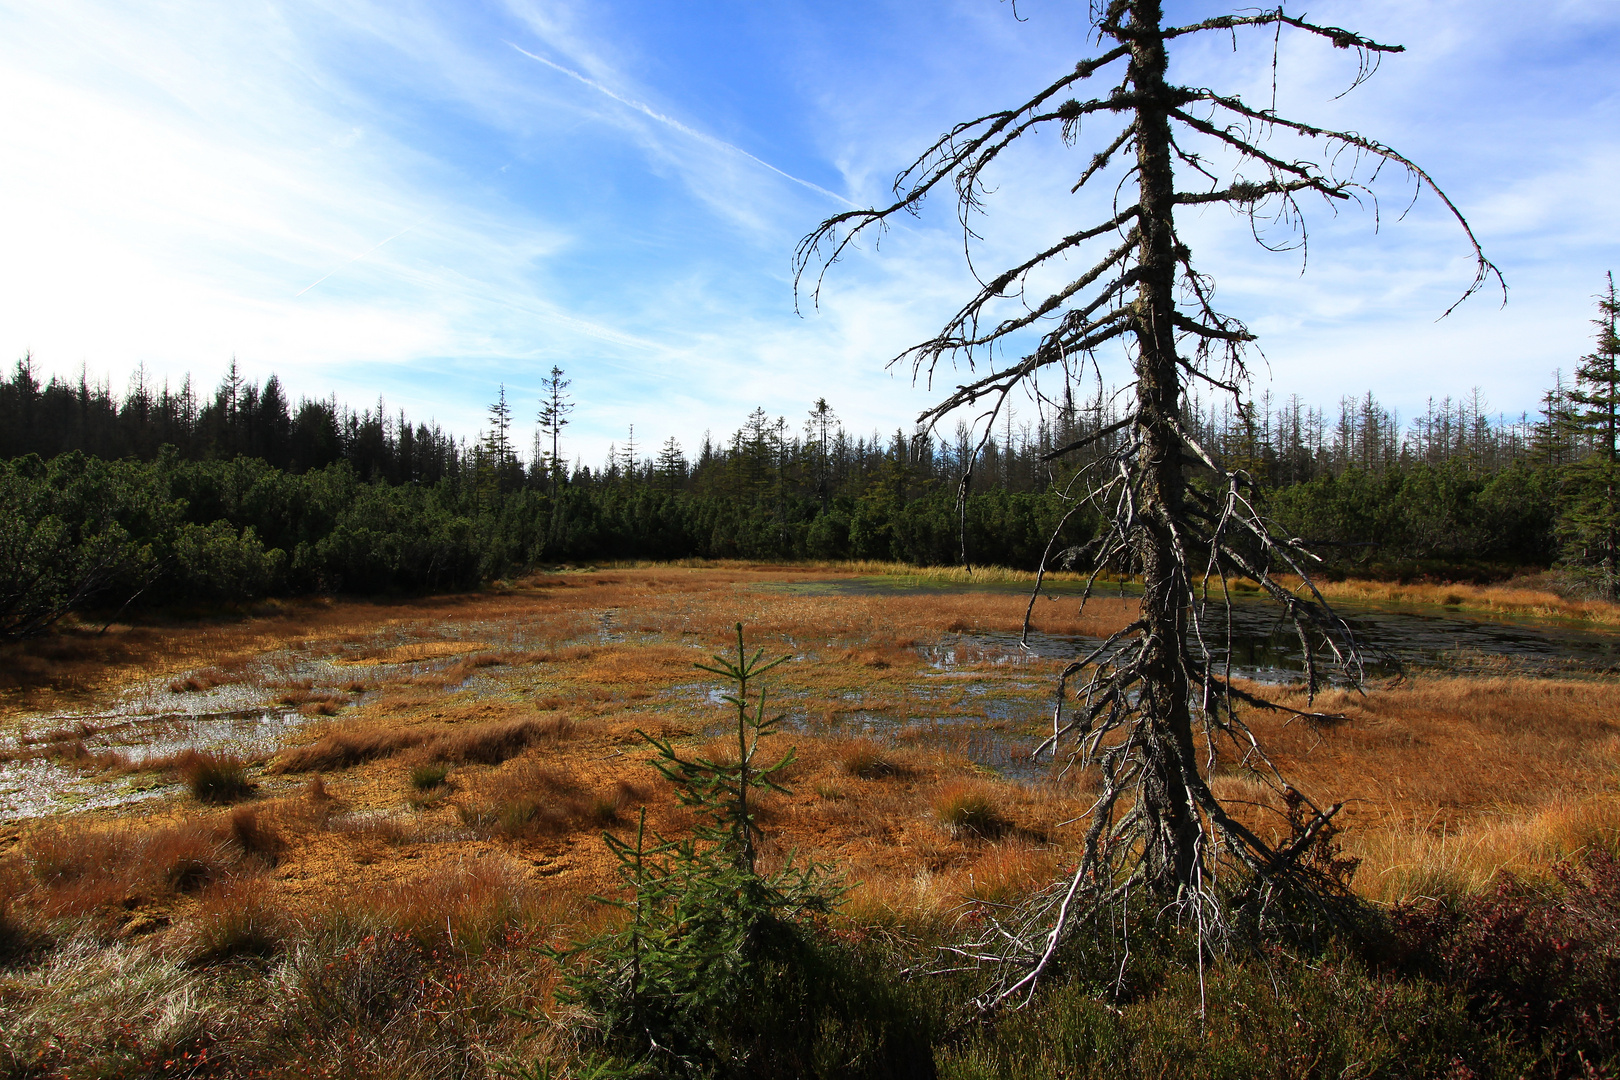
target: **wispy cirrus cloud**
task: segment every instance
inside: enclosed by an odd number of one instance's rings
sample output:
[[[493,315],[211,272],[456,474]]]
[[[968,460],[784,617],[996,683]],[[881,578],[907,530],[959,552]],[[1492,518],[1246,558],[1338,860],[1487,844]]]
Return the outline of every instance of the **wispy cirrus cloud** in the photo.
[[[971,287],[948,197],[835,268],[820,310],[795,313],[787,264],[793,243],[830,211],[882,199],[891,176],[952,122],[1005,105],[1087,51],[1082,10],[1066,0],[1023,0],[1018,23],[994,0],[835,0],[691,9],[638,0],[515,0],[435,6],[346,0],[145,5],[114,0],[0,0],[0,139],[11,167],[0,172],[0,350],[33,349],[47,369],[123,378],[133,369],[213,380],[233,354],[258,377],[275,370],[298,392],[391,403],[473,434],[499,382],[521,403],[554,362],[575,377],[577,449],[592,461],[633,422],[642,442],[731,430],[754,404],[793,418],[824,393],[858,431],[908,424],[932,394],[883,362],[938,327]],[[1591,0],[1543,5],[1532,26],[1509,0],[1423,4],[1326,0],[1311,14],[1413,46],[1345,100],[1343,54],[1288,45],[1281,57],[1286,108],[1387,139],[1426,164],[1465,210],[1514,289],[1506,311],[1476,299],[1442,324],[1433,322],[1470,275],[1455,230],[1423,199],[1408,217],[1313,214],[1311,266],[1256,250],[1241,224],[1214,213],[1187,216],[1186,231],[1229,307],[1260,331],[1275,388],[1320,401],[1369,389],[1401,406],[1478,384],[1499,408],[1528,407],[1547,371],[1586,350],[1590,294],[1615,256],[1616,208],[1604,182],[1620,155],[1611,123],[1620,81],[1601,46],[1620,25],[1614,4]],[[1088,149],[1046,141],[1006,158],[977,249],[984,269],[997,269],[1107,207],[1066,193]],[[1270,49],[1220,41],[1182,58],[1188,80],[1269,96]],[[1170,6],[1191,17],[1220,6],[1187,0]]]

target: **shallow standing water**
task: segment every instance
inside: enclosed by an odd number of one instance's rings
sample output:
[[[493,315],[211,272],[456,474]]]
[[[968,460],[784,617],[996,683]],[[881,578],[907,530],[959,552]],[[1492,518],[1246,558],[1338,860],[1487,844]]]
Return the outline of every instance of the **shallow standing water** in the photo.
[[[148,680],[128,689],[98,711],[10,718],[0,737],[0,753],[20,756],[0,762],[0,823],[60,812],[105,809],[145,801],[179,791],[179,782],[155,773],[134,772],[123,776],[98,775],[67,761],[26,755],[41,744],[80,745],[86,755],[117,755],[134,766],[190,750],[234,754],[249,760],[269,757],[305,726],[326,721],[326,716],[306,716],[296,708],[277,703],[288,685],[304,682],[348,705],[364,700],[364,695],[340,690],[359,675],[416,675],[451,663],[484,644],[475,640],[466,647],[431,660],[371,663],[363,670],[339,657],[310,657],[285,649],[266,654],[234,673],[230,682],[195,691],[177,689],[168,676]]]
[[[1570,620],[1536,619],[1391,604],[1332,603],[1333,609],[1349,623],[1369,676],[1392,675],[1402,671],[1440,671],[1471,674],[1579,675],[1620,673],[1620,634]],[[1235,595],[1230,610],[1233,675],[1270,682],[1289,681],[1303,673],[1303,649],[1292,627],[1282,620],[1280,608],[1265,598]],[[903,578],[862,578],[853,580],[791,583],[779,587],[812,595],[906,595],[976,591],[1029,597],[1029,586],[999,583],[943,583]],[[1064,659],[1082,655],[1099,641],[1080,635],[1052,635],[1030,632],[1027,650],[1042,658]],[[1228,614],[1223,604],[1213,601],[1199,606],[1199,617],[1213,661],[1224,664]],[[993,632],[955,635],[932,650],[935,655],[956,648],[977,646],[1006,651],[1021,650],[1018,634]],[[1043,586],[1043,602],[1078,605],[1080,586],[1066,582]],[[1095,596],[1121,595],[1098,588]]]
[[[1385,677],[1405,672],[1579,677],[1620,673],[1620,634],[1568,621],[1490,616],[1424,607],[1334,603],[1332,608],[1350,624],[1366,677]],[[917,715],[898,726],[892,718],[856,716],[844,722],[857,732],[893,737],[898,730],[921,731],[922,739],[950,747],[1006,776],[1034,781],[1056,768],[1050,757],[1034,763],[1028,756],[1041,737],[1036,730],[1050,724],[1052,687],[1041,680],[1017,676],[1016,669],[1031,658],[1065,660],[1082,656],[1100,644],[1099,638],[1031,632],[1024,641],[1014,632],[982,631],[952,634],[919,649],[936,679],[949,680],[969,664],[1005,666],[1009,671],[993,693],[972,685],[967,692],[983,695],[970,715]],[[1212,663],[1225,665],[1229,633],[1232,675],[1263,682],[1282,683],[1300,680],[1304,671],[1303,648],[1293,627],[1281,619],[1280,609],[1264,597],[1236,595],[1229,611],[1220,601],[1201,604],[1197,613]],[[946,583],[913,578],[875,577],[836,581],[814,581],[762,586],[808,595],[904,595],[981,592],[1007,595],[1011,603],[1026,600],[1031,588],[1007,583]],[[1081,586],[1065,582],[1045,586],[1040,604],[1068,604],[1067,612],[1078,611]],[[1121,596],[1115,589],[1094,591],[1093,596]],[[1332,671],[1318,669],[1334,682]]]
[[[1026,644],[1011,632],[953,633],[919,649],[928,669],[905,687],[903,708],[885,712],[864,709],[859,701],[842,702],[833,729],[883,739],[946,747],[1004,775],[1034,780],[1049,768],[1028,758],[1050,716],[1052,687],[1027,666],[1032,659],[1071,659],[1095,646],[1095,638],[1031,633]],[[232,683],[197,692],[175,692],[165,678],[134,687],[94,714],[18,718],[0,736],[0,751],[23,750],[22,731],[75,730],[87,753],[118,753],[134,764],[191,749],[223,751],[250,758],[268,756],[315,719],[278,704],[274,686],[305,679],[323,687],[340,685],[357,675],[351,657],[308,657],[282,650],[259,658]],[[1569,621],[1502,617],[1397,605],[1334,605],[1353,627],[1369,676],[1408,671],[1545,676],[1587,676],[1620,673],[1620,634]],[[148,772],[113,779],[47,759],[0,761],[0,822],[62,811],[116,807],[172,793],[179,785]],[[1295,681],[1303,670],[1300,642],[1271,603],[1255,596],[1239,596],[1231,608],[1231,667],[1235,675],[1271,682]],[[982,592],[1004,595],[1020,611],[1029,588],[1012,584],[962,583],[885,577],[756,585],[762,589],[823,596]],[[369,660],[371,677],[423,675],[476,648],[528,646],[527,628],[480,622],[444,628],[466,647],[432,660]],[[1225,662],[1227,610],[1213,603],[1199,612],[1214,662]],[[474,673],[460,689],[476,694],[503,694],[507,688],[498,670]],[[795,727],[821,725],[816,701],[781,701]],[[613,643],[625,640],[616,609],[604,610],[591,641]],[[1079,586],[1066,582],[1047,586],[1042,603],[1078,607]],[[371,651],[406,642],[385,630],[367,645]],[[696,683],[690,688],[712,707],[723,690]]]

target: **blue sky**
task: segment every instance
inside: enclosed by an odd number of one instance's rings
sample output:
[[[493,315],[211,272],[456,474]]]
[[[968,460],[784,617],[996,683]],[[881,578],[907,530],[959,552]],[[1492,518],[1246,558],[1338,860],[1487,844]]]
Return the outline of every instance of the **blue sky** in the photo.
[[[820,395],[857,431],[904,427],[934,396],[885,360],[938,327],[970,287],[952,207],[941,201],[834,268],[820,308],[795,313],[789,268],[793,243],[828,213],[882,199],[895,172],[950,123],[1018,100],[1088,52],[1080,0],[1022,0],[1016,12],[998,0],[711,0],[492,0],[488,3],[0,0],[0,361],[32,350],[43,371],[105,378],[121,389],[139,364],[156,382],[188,372],[212,387],[233,354],[250,377],[278,373],[293,393],[388,405],[472,436],[502,382],[522,424],[531,423],[540,379],[553,364],[566,368],[578,406],[569,448],[592,464],[633,425],[640,446],[726,434],[756,405],[797,423]],[[1285,39],[1280,72],[1285,113],[1373,135],[1424,164],[1465,212],[1510,285],[1508,305],[1485,293],[1436,322],[1470,278],[1467,245],[1432,197],[1400,216],[1409,190],[1386,176],[1379,213],[1312,213],[1310,262],[1261,250],[1224,210],[1191,217],[1183,225],[1225,308],[1262,335],[1254,387],[1325,403],[1369,389],[1408,416],[1429,398],[1480,388],[1492,409],[1530,409],[1552,373],[1590,348],[1591,297],[1620,259],[1620,3],[1609,0],[1324,1],[1309,15],[1409,46],[1366,85],[1337,101],[1352,72],[1344,53]],[[983,264],[1006,261],[1092,217],[1102,203],[1066,191],[1090,150],[1042,141],[1007,159],[983,227]],[[1270,46],[1212,39],[1176,59],[1185,81],[1269,97]],[[1176,18],[1221,13],[1222,4],[1171,2]]]

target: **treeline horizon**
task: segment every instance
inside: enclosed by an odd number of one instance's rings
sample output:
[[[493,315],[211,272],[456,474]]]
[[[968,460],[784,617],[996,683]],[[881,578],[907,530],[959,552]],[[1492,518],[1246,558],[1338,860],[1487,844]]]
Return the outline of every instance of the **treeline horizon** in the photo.
[[[634,426],[594,469],[577,457],[558,471],[536,433],[529,456],[522,456],[504,386],[489,410],[491,426],[471,441],[384,407],[355,409],[331,397],[291,402],[275,373],[260,386],[242,377],[234,361],[210,397],[199,397],[188,374],[178,390],[150,387],[139,371],[121,400],[104,384],[54,375],[42,385],[27,354],[0,383],[0,460],[33,454],[45,460],[76,450],[90,457],[154,461],[166,445],[186,462],[256,457],[277,469],[298,474],[346,461],[362,482],[423,483],[470,480],[494,471],[500,488],[646,480],[700,485],[706,474],[734,457],[772,458],[771,469],[811,467],[817,489],[842,487],[903,447],[911,468],[932,480],[955,484],[971,459],[974,490],[1043,491],[1064,478],[1064,464],[1043,461],[1053,450],[1119,419],[1114,407],[1068,403],[1047,408],[1033,423],[1009,409],[984,441],[959,426],[951,440],[901,428],[888,435],[857,436],[846,430],[823,398],[799,426],[756,408],[737,431],[718,442],[708,433],[691,458],[673,436],[650,454],[634,442]],[[1426,411],[1405,422],[1368,392],[1358,398],[1343,397],[1331,411],[1294,396],[1278,401],[1268,392],[1241,408],[1190,401],[1187,416],[1201,441],[1246,464],[1262,486],[1282,487],[1353,469],[1375,474],[1405,466],[1461,463],[1488,471],[1524,461],[1564,465],[1592,449],[1562,418],[1569,409],[1569,388],[1558,371],[1537,415],[1489,413],[1476,387],[1466,396],[1430,399]]]
[[[543,452],[553,435],[566,447],[566,400],[525,463],[504,389],[489,410],[490,427],[473,443],[379,409],[356,412],[332,400],[290,402],[274,375],[256,387],[233,369],[209,398],[135,384],[122,399],[83,381],[40,384],[26,358],[0,384],[0,639],[41,632],[71,610],[221,602],[318,592],[370,595],[466,589],[539,566],[626,559],[883,560],[919,565],[990,564],[1027,568],[1072,557],[1096,532],[1099,519],[1075,477],[1124,438],[1108,399],[1057,403],[1025,423],[1006,412],[989,435],[959,426],[948,440],[915,430],[853,436],[823,399],[797,425],[757,408],[723,440],[707,437],[690,458],[674,438],[648,456],[629,439],[597,467],[560,465]],[[1185,421],[1201,444],[1253,476],[1256,498],[1279,530],[1317,549],[1326,574],[1485,581],[1552,566],[1568,549],[1565,488],[1597,447],[1591,427],[1577,424],[1560,377],[1537,417],[1489,417],[1476,394],[1441,401],[1404,423],[1369,393],[1330,412],[1291,399],[1213,408],[1190,402]]]

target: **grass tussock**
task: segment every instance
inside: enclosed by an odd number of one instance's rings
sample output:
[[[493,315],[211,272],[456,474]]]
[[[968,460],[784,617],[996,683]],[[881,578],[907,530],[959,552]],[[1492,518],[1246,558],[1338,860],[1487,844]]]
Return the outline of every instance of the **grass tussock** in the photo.
[[[534,747],[553,747],[576,736],[579,726],[567,716],[550,717],[470,726],[450,730],[423,744],[417,754],[425,760],[453,764],[474,764],[497,765]]]
[[[274,866],[288,846],[284,828],[285,811],[280,815],[273,815],[253,806],[238,806],[228,816],[225,832],[227,837],[245,856],[269,866]]]
[[[905,770],[894,751],[877,740],[870,738],[859,738],[842,741],[833,747],[833,754],[839,767],[845,774],[865,780],[885,779],[901,773]]]
[[[275,755],[268,766],[271,774],[280,774],[348,769],[372,760],[391,756],[419,745],[429,737],[429,733],[419,729],[388,727],[378,725],[330,732],[313,743],[286,749]]]
[[[188,966],[204,966],[248,958],[267,959],[280,953],[293,931],[292,919],[271,897],[264,881],[257,876],[243,875],[225,880],[208,889],[199,898],[198,907],[184,929],[180,946]]]
[[[26,906],[51,918],[87,916],[101,908],[120,912],[167,898],[199,894],[242,873],[262,871],[277,864],[289,848],[289,836],[322,828],[330,814],[301,800],[281,800],[276,803],[237,807],[227,813],[191,818],[142,830],[125,825],[100,826],[69,818],[46,819],[27,826],[12,854],[0,861],[0,882],[10,878],[12,896],[26,896]]]
[[[223,685],[229,685],[241,681],[240,673],[230,673],[218,667],[207,667],[187,674],[172,681],[169,688],[173,693],[188,693],[205,692]]]
[[[329,732],[315,742],[281,751],[270,763],[269,770],[275,774],[348,769],[366,762],[411,751],[419,763],[472,764],[497,764],[536,746],[555,745],[575,735],[576,724],[566,716],[435,728],[374,725]]]
[[[483,669],[510,664],[522,660],[518,654],[507,652],[480,652],[462,659],[440,670],[419,674],[408,680],[411,685],[446,689],[458,686]]]
[[[99,828],[54,821],[35,825],[25,833],[21,845],[21,862],[31,877],[36,894],[30,903],[49,917],[83,916],[97,909],[139,900],[144,896],[169,896],[193,893],[224,878],[235,862],[223,836],[199,822],[188,822],[140,833],[122,828]]]
[[[516,865],[504,859],[494,858],[444,867],[401,881],[393,881],[350,898],[342,906],[346,915],[368,925],[406,934],[427,948],[450,947],[473,955],[496,946],[512,931],[526,927],[547,927],[578,917],[583,913],[582,898],[535,887]]]
[[[995,794],[987,784],[979,781],[958,780],[949,782],[942,786],[933,799],[932,808],[935,819],[953,838],[969,837],[992,839],[1009,831],[1012,826]]]
[[[483,835],[498,836],[511,840],[560,835],[588,828],[601,828],[615,823],[629,806],[646,798],[644,791],[623,780],[595,792],[559,771],[530,759],[511,762],[482,780],[456,808],[463,823]]]
[[[175,756],[173,767],[192,795],[200,801],[210,803],[229,803],[253,794],[254,788],[247,775],[247,765],[241,757],[232,754],[186,750]]]
[[[1009,837],[991,845],[958,876],[967,878],[958,884],[959,893],[982,903],[997,904],[1012,904],[1051,882],[1058,874],[1063,855],[1061,850],[1050,845],[1035,843],[1021,837]]]
[[[409,770],[409,780],[412,787],[421,793],[445,786],[449,770],[449,765],[440,761],[415,765]]]

